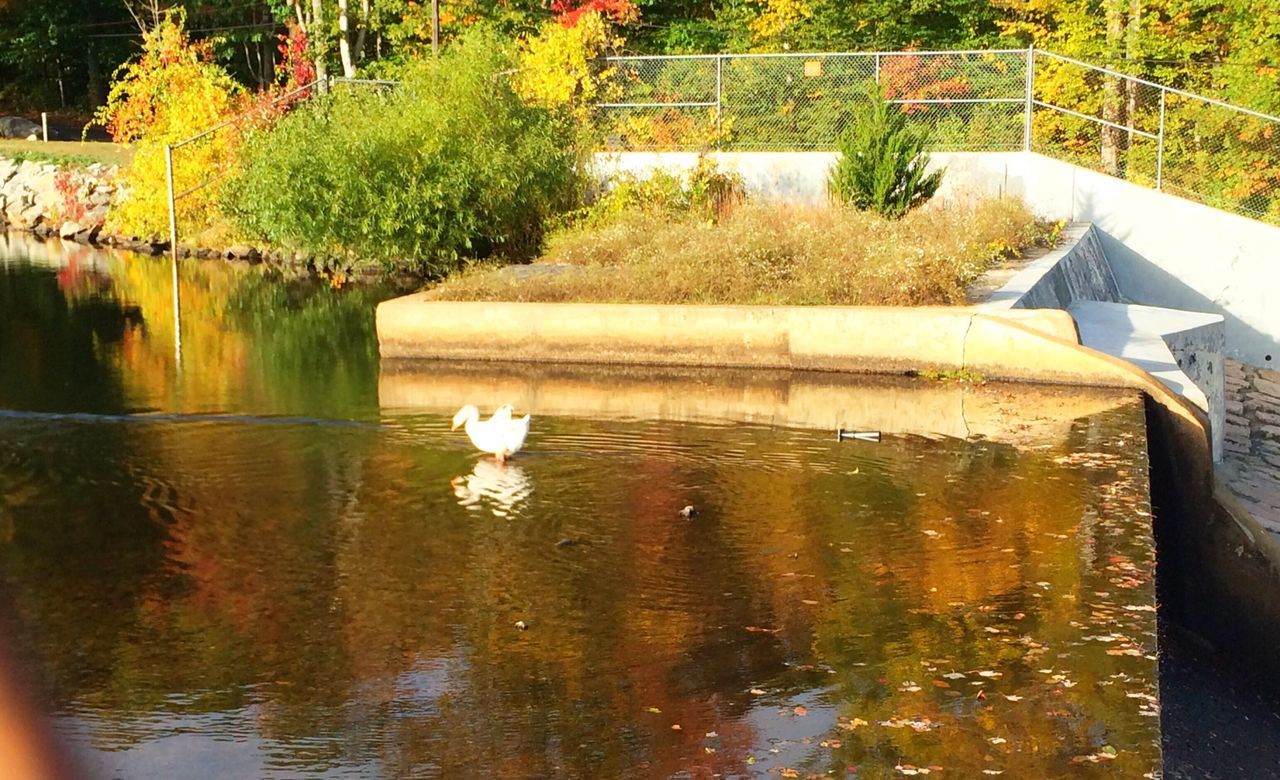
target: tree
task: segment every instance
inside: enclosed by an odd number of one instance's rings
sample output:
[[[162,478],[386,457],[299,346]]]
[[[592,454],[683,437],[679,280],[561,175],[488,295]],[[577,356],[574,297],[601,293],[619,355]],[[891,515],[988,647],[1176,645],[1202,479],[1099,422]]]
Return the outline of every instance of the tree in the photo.
[[[184,29],[184,14],[179,10],[166,13],[159,24],[144,33],[142,54],[122,68],[105,105],[96,112],[94,121],[107,129],[116,142],[134,145],[134,157],[124,172],[124,188],[128,196],[112,210],[109,227],[129,235],[162,236],[169,228],[164,146],[189,138],[237,113],[244,105],[244,89],[212,60],[209,42],[191,42]],[[174,159],[174,179],[177,190],[186,190],[225,169],[234,155],[238,134],[221,132],[183,149]],[[179,214],[204,227],[212,222],[213,193],[207,188],[180,201]]]
[[[930,157],[924,152],[926,139],[923,133],[909,126],[906,115],[899,106],[886,100],[879,88],[868,91],[868,99],[851,125],[837,142],[840,156],[829,174],[829,190],[837,200],[860,210],[871,210],[891,219],[899,218],[934,195],[941,183],[942,171],[926,173]]]

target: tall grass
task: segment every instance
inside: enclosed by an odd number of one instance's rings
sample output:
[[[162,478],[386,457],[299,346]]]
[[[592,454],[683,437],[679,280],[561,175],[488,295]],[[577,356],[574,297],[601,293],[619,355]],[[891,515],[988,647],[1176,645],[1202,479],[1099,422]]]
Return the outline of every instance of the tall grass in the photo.
[[[484,300],[741,304],[914,305],[963,303],[967,285],[996,261],[1044,238],[1046,231],[1021,202],[994,198],[969,205],[935,204],[895,220],[836,206],[744,205],[716,222],[661,213],[627,212],[603,225],[588,225],[555,234],[537,265],[555,265],[557,273],[513,273],[478,264],[433,289],[432,297],[449,300]]]

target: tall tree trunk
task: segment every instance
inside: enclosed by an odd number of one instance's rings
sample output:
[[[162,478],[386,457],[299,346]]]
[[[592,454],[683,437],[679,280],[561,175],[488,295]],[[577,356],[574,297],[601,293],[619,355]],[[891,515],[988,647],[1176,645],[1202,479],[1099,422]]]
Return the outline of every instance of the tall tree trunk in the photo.
[[[86,94],[90,109],[95,109],[105,102],[104,86],[99,62],[96,53],[94,45],[90,43],[86,48]]]
[[[348,0],[337,0],[339,37],[339,51],[344,77],[349,78],[354,78],[355,72],[351,49],[348,8]]]
[[[1129,15],[1126,33],[1126,59],[1131,63],[1139,59],[1142,55],[1140,44],[1141,22],[1141,0],[1130,0]],[[1139,95],[1140,85],[1136,81],[1126,80],[1126,124],[1131,128],[1135,126],[1137,114],[1139,107]],[[1134,133],[1129,131],[1126,138],[1126,148],[1132,147],[1134,138]]]
[[[353,56],[357,63],[362,62],[364,58],[364,51],[366,35],[370,22],[370,0],[361,0],[360,15],[360,22],[354,47]]]
[[[274,84],[276,80],[276,68],[275,53],[269,39],[264,39],[259,42],[260,52],[260,57],[264,63],[264,73],[267,84]]]
[[[1125,10],[1128,0],[1108,0],[1105,4],[1106,35],[1105,42],[1105,54],[1109,57],[1117,57],[1123,53],[1127,20]],[[1104,74],[1103,79],[1101,118],[1106,122],[1122,124],[1125,102],[1122,96],[1124,88],[1120,79]],[[1120,153],[1123,142],[1123,132],[1114,127],[1103,125],[1101,129],[1101,163],[1104,171],[1113,175],[1120,175]]]
[[[309,44],[315,47],[315,65],[316,77],[323,85],[327,84],[328,73],[324,57],[324,47],[322,38],[324,26],[323,0],[311,0],[312,11],[311,20],[311,30],[308,34]]]

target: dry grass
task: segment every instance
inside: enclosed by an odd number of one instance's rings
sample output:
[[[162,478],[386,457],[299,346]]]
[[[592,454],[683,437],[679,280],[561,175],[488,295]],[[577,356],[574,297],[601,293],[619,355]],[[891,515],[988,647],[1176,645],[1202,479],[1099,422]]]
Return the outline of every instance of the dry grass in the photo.
[[[500,269],[480,264],[450,278],[432,290],[432,297],[449,300],[759,304],[923,305],[963,303],[966,286],[995,261],[1042,239],[1048,232],[1019,201],[990,199],[970,206],[935,204],[895,221],[837,207],[745,205],[715,223],[660,214],[626,213],[602,226],[573,228],[553,236],[543,257],[531,268]],[[537,265],[559,264],[558,273],[538,273]]]

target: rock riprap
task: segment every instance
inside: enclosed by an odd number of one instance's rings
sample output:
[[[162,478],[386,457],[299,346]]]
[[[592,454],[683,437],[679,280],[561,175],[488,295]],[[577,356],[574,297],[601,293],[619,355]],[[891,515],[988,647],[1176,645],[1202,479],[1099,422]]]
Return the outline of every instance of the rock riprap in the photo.
[[[101,229],[116,193],[115,180],[119,167],[94,163],[83,168],[65,168],[49,162],[19,161],[0,158],[0,226],[47,235],[59,235],[67,238],[92,239]]]

